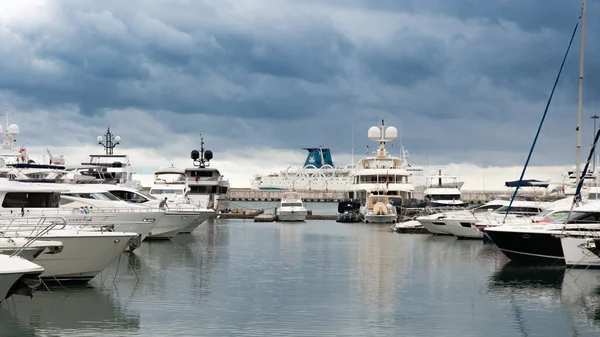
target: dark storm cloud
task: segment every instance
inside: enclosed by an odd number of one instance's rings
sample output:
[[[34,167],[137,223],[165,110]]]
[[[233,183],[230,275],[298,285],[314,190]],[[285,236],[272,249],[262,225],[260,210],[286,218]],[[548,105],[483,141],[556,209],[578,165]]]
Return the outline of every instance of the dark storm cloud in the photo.
[[[529,1],[518,5],[505,1],[255,1],[176,1],[172,2],[136,1],[79,2],[67,0],[49,2],[27,19],[5,21],[0,52],[0,87],[17,110],[67,112],[73,122],[84,125],[111,124],[126,128],[137,123],[137,136],[129,138],[130,144],[150,147],[159,146],[166,135],[205,134],[219,152],[250,149],[261,146],[288,149],[319,145],[329,146],[338,152],[350,153],[353,130],[357,154],[367,148],[366,129],[382,119],[400,127],[402,142],[418,160],[467,161],[484,164],[520,164],[529,147],[580,8],[578,1]],[[570,163],[574,140],[578,51],[578,39],[573,47],[541,140],[538,163]],[[592,77],[600,72],[597,55],[600,51],[596,36],[600,6],[592,0],[589,9],[586,73]],[[586,102],[593,101],[600,86],[586,91]],[[142,136],[141,125],[153,130]]]

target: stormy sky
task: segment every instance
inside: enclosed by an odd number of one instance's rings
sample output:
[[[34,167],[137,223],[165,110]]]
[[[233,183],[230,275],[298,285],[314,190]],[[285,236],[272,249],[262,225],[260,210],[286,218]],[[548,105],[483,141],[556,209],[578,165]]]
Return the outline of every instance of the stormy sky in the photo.
[[[187,158],[201,132],[217,157],[280,163],[283,159],[301,163],[304,157],[301,147],[324,145],[333,149],[334,158],[349,158],[354,133],[355,153],[365,153],[367,128],[384,120],[400,129],[400,139],[393,144],[406,146],[414,162],[439,164],[460,163],[484,166],[520,166],[525,160],[582,4],[572,0],[483,1],[471,0],[363,0],[213,0],[130,1],[22,0],[0,3],[0,108],[16,112],[10,119],[20,124],[23,138],[29,146],[63,148],[94,145],[96,136],[102,134],[108,125],[123,138],[122,149],[160,153],[167,158]],[[574,166],[580,35],[578,31],[531,164]],[[600,48],[598,40],[600,1],[588,1],[583,125],[583,146],[592,142],[592,115],[600,112]],[[292,155],[265,158],[267,149]]]

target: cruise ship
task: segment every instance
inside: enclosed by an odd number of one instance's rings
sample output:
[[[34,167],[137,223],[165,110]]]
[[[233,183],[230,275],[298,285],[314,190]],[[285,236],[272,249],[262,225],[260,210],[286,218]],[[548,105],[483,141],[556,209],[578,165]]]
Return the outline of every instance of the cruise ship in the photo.
[[[352,182],[355,163],[341,167],[335,167],[332,158],[331,152],[330,148],[317,147],[313,148],[304,148],[308,153],[303,166],[290,166],[286,169],[279,172],[264,174],[258,174],[254,176],[251,182],[251,188],[257,190],[311,190],[334,191],[348,191],[349,186]],[[424,190],[426,185],[426,176],[423,167],[408,164],[408,154],[402,146],[401,151],[402,161],[406,164],[405,168],[410,174],[409,182],[415,186],[415,190],[420,191]]]
[[[316,147],[318,148],[303,148],[308,151],[303,167],[291,166],[280,172],[263,175],[258,174],[253,177],[251,184],[251,189],[264,190],[318,190],[345,191],[347,186],[351,181],[352,168],[351,164],[345,167],[335,167],[332,158],[330,148]]]

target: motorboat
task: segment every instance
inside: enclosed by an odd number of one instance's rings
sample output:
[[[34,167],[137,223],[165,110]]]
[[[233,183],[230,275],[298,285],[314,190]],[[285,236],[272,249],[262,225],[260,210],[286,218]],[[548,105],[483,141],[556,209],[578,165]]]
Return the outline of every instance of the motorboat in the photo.
[[[499,200],[486,204],[500,205],[502,206],[490,212],[483,212],[477,208],[473,209],[469,214],[464,213],[452,215],[442,219],[446,230],[451,234],[460,239],[483,239],[483,234],[482,227],[504,225],[525,225],[533,222],[532,217],[541,214],[547,208],[552,207],[552,203],[546,202],[515,200],[511,206],[510,201],[504,200]],[[550,212],[545,215],[549,217],[554,213]],[[554,211],[555,212],[563,211],[562,208]]]
[[[0,303],[14,294],[26,294],[30,296],[33,289],[37,287],[40,283],[38,280],[39,275],[44,272],[44,268],[22,257],[14,255],[10,256],[8,255],[0,254]]]
[[[562,240],[566,237],[584,239],[600,235],[600,201],[594,201],[575,208],[566,215],[545,223],[537,223],[521,226],[508,226],[488,227],[484,229],[486,235],[490,237],[502,252],[510,259],[516,263],[553,264],[566,264]],[[571,251],[576,252],[580,243],[584,243],[586,241],[565,240],[565,244],[571,248],[577,248]],[[569,259],[571,265],[576,265],[581,257],[575,257]]]
[[[301,221],[305,221],[308,213],[306,208],[299,193],[297,192],[284,192],[282,195],[281,200],[277,208],[275,213],[277,221],[288,222]]]
[[[389,201],[389,196],[385,195],[377,195],[371,194],[367,199],[366,205],[361,208],[361,212],[363,216],[365,223],[396,223],[398,220],[398,215],[395,207],[392,206]]]

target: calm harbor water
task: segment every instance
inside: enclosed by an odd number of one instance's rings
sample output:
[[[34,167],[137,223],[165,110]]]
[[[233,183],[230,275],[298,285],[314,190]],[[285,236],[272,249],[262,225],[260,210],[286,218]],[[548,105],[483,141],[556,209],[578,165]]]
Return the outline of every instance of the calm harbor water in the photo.
[[[453,238],[391,233],[383,226],[316,221],[297,224],[262,223],[240,220],[216,220],[205,224],[189,235],[179,235],[172,241],[145,243],[136,253],[122,259],[85,287],[37,291],[32,299],[19,296],[0,304],[0,335],[5,336],[265,336],[598,336],[600,332],[600,273],[593,271],[571,271],[565,275],[563,268],[518,268],[507,265],[507,260],[492,246],[476,241],[460,241]]]

